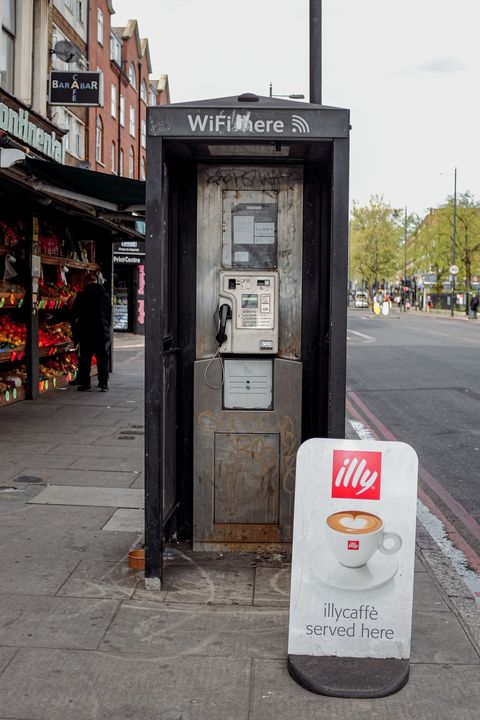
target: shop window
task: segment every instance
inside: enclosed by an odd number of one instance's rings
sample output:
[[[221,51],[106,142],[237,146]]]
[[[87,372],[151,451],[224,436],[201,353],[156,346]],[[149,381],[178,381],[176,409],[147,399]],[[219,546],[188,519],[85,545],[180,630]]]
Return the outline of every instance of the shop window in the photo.
[[[141,122],[141,141],[142,147],[146,148],[146,123],[143,119]]]
[[[135,155],[134,151],[133,146],[130,147],[129,158],[129,178],[133,178],[134,176]]]
[[[141,166],[141,180],[146,180],[146,161],[145,157],[142,157]]]
[[[141,100],[147,104],[147,85],[145,80],[142,80],[141,87]]]
[[[120,68],[121,64],[121,43],[114,33],[111,33],[110,38],[110,59],[116,63]]]
[[[14,64],[15,44],[16,12],[16,4],[15,0],[3,0],[0,4],[2,11],[2,16],[0,44],[0,86],[9,92],[13,93]]]
[[[115,85],[111,83],[111,116],[114,118],[118,117],[117,116],[117,89]]]
[[[97,115],[96,126],[96,161],[103,164],[103,123],[101,117]]]
[[[97,9],[97,40],[99,44],[103,46],[104,42],[104,17],[102,9]]]
[[[119,175],[122,176],[123,176],[124,172],[124,154],[123,150],[120,150],[119,161]]]
[[[116,156],[116,147],[115,142],[111,142],[111,172],[115,174]]]
[[[133,88],[136,88],[136,76],[134,62],[130,63],[128,71],[128,75],[129,81]]]
[[[123,94],[121,94],[120,97],[120,125],[125,128],[125,98]]]
[[[132,106],[130,106],[129,123],[129,131],[131,136],[135,138],[135,108]]]

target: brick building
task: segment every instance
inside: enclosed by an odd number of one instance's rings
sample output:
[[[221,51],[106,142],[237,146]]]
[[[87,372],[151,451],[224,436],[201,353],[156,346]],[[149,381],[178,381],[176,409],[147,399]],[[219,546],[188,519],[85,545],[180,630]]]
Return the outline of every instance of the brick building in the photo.
[[[95,108],[50,107],[50,116],[57,125],[68,130],[65,142],[65,163],[103,172],[107,172],[137,179],[145,179],[146,167],[146,109],[149,104],[163,104],[169,102],[168,78],[164,75],[160,80],[150,80],[151,67],[148,40],[140,38],[137,20],[130,20],[125,27],[113,27],[114,11],[112,0],[54,0],[51,6],[49,35],[52,49],[59,40],[69,40],[78,50],[73,62],[65,63],[53,53],[51,57],[51,69],[70,71],[81,70],[101,71],[103,78],[103,105]]]

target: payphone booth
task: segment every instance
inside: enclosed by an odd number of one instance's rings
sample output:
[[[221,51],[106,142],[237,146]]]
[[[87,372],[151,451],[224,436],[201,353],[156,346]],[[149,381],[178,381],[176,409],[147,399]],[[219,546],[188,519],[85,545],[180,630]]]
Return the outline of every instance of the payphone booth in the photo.
[[[149,108],[146,259],[146,420],[145,509],[146,581],[152,588],[161,577],[163,543],[170,533],[192,541],[196,550],[281,551],[289,547],[292,535],[296,453],[301,442],[311,437],[344,437],[345,397],[348,197],[349,111],[246,94],[229,98]]]

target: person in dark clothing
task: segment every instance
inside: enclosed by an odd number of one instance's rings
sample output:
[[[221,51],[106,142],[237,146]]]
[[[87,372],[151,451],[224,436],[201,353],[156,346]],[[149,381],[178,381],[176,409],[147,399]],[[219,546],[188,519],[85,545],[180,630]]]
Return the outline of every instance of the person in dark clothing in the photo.
[[[91,381],[90,377],[92,357],[95,355],[97,363],[99,387],[103,393],[108,391],[108,353],[110,345],[111,305],[110,297],[98,280],[97,275],[92,272],[88,272],[84,289],[78,293],[72,308],[72,327],[74,342],[79,345],[78,391],[91,391]]]
[[[479,299],[478,295],[473,295],[470,304],[470,317],[474,319],[478,318],[477,317],[477,313],[479,304]]]

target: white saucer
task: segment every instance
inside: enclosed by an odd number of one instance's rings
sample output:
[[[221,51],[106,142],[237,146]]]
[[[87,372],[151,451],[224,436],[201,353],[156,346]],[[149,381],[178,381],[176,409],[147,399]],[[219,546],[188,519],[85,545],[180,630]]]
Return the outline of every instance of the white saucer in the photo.
[[[394,577],[398,569],[398,561],[396,557],[383,554],[377,551],[371,560],[364,566],[357,568],[350,568],[342,566],[326,546],[320,546],[315,549],[310,556],[309,561],[310,568],[314,574],[323,584],[339,589],[346,590],[361,591],[380,587]]]

